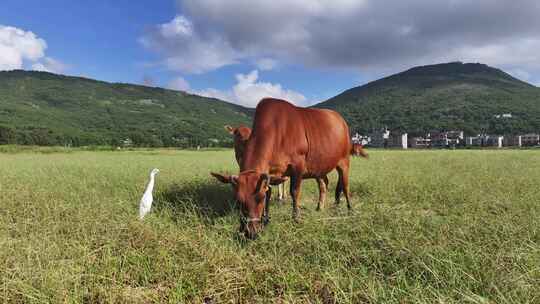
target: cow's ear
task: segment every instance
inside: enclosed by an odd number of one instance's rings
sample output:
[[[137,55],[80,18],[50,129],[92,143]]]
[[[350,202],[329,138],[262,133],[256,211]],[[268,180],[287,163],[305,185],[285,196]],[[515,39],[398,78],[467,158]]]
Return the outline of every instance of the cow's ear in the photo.
[[[270,176],[270,184],[273,185],[278,185],[283,183],[288,180],[288,177],[284,176],[277,176],[274,175]]]
[[[257,185],[256,190],[256,192],[266,193],[270,185],[270,177],[268,174],[264,173],[260,175]]]
[[[229,125],[225,125],[224,127],[231,135],[234,134],[235,129]]]
[[[211,172],[211,175],[221,182],[224,183],[238,184],[237,183],[237,179],[238,177],[234,175],[224,175],[217,173]]]

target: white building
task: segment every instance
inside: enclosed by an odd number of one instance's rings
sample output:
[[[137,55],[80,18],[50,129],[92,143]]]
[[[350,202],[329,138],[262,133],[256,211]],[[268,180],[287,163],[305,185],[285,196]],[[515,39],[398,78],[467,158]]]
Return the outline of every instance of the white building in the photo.
[[[387,148],[392,147],[396,147],[404,149],[407,149],[408,145],[408,137],[407,133],[403,133],[391,132],[386,128],[385,128],[378,131],[372,132],[369,137],[370,141],[370,146],[375,147],[382,147]]]

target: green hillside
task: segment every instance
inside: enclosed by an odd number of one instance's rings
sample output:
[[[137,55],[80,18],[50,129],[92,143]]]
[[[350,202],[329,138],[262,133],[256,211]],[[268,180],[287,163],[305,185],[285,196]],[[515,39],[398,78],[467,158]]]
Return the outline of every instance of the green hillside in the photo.
[[[120,145],[127,137],[137,146],[177,146],[181,147],[231,145],[231,138],[223,129],[224,124],[250,124],[252,110],[218,100],[188,94],[184,92],[127,84],[109,83],[77,77],[72,77],[32,71],[0,71],[0,144],[10,143],[46,145]],[[481,64],[464,64],[459,62],[418,67],[349,90],[314,107],[332,108],[343,114],[354,132],[363,133],[386,126],[392,129],[406,131],[413,135],[433,130],[460,129],[471,135],[481,132],[508,134],[540,131],[540,89],[516,79],[500,70]],[[509,112],[512,117],[496,117]]]
[[[466,64],[455,62],[453,63],[441,64],[418,67],[348,90],[316,106],[336,110],[342,114],[350,124],[352,131],[363,133],[386,126],[391,129],[406,131],[412,134],[421,134],[427,131],[437,129],[441,130],[460,129],[469,134],[476,134],[482,132],[504,134],[540,131],[540,89],[514,78],[500,70],[481,64]],[[511,118],[495,117],[504,113],[511,113]]]
[[[250,110],[242,107],[218,100],[192,95],[182,92],[128,84],[109,83],[77,77],[62,76],[44,72],[26,71],[0,71],[0,143],[36,144],[41,145],[64,145],[117,144],[129,137],[137,146],[169,146],[222,145],[230,141],[230,137],[223,129],[224,124],[250,123]]]

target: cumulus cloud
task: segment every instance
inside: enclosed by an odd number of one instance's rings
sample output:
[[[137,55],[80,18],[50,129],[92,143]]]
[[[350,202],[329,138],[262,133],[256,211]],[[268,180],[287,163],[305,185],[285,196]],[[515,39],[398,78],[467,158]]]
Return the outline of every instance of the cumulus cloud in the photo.
[[[138,40],[146,47],[157,52],[164,57],[162,64],[172,70],[177,70],[189,73],[201,73],[219,68],[223,66],[235,63],[238,57],[236,53],[230,46],[228,42],[219,35],[210,33],[206,34],[198,33],[192,23],[185,16],[177,16],[168,23],[161,24],[149,29],[145,35]]]
[[[0,70],[22,69],[24,61],[36,61],[44,56],[45,49],[47,48],[46,42],[42,39],[38,37],[32,32],[23,30],[13,27],[0,25]]]
[[[540,2],[536,0],[506,1],[500,0],[440,0],[381,1],[371,0],[286,0],[260,1],[230,0],[226,1],[206,0],[184,0],[179,2],[181,14],[169,22],[156,26],[140,39],[144,45],[162,54],[164,62],[169,68],[191,73],[208,71],[239,62],[252,62],[262,70],[273,65],[258,64],[265,58],[273,58],[277,62],[301,64],[309,66],[364,70],[368,72],[393,71],[415,65],[457,60],[479,62],[513,68],[525,67],[529,70],[540,70],[539,40],[540,34]]]
[[[181,77],[176,78],[171,81],[168,86],[169,88],[187,91],[193,94],[224,100],[248,107],[255,107],[262,98],[271,97],[287,100],[298,105],[305,105],[307,100],[305,96],[295,91],[284,88],[279,84],[258,81],[259,75],[258,70],[254,70],[247,74],[236,74],[236,83],[230,90],[220,90],[212,88],[201,90],[192,90],[187,82]]]
[[[47,47],[46,41],[30,31],[26,31],[15,27],[0,25],[0,70],[7,70],[20,69],[24,68],[26,63],[30,64],[33,70],[44,71],[56,73],[62,73],[70,67],[66,64],[56,59],[45,56],[45,51]]]

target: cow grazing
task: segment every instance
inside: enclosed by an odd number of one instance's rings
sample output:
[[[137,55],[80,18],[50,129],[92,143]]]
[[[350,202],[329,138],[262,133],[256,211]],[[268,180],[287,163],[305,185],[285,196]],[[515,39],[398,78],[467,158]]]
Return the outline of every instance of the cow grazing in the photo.
[[[369,156],[367,152],[368,151],[365,151],[362,144],[355,143],[352,145],[351,154],[351,155],[356,156],[360,156],[366,158],[370,157]]]
[[[248,140],[251,133],[251,129],[242,125],[236,128],[234,128],[228,125],[224,125],[225,129],[233,136],[234,143],[235,157],[239,166],[241,166],[241,160],[243,156],[243,152]],[[284,184],[278,184],[278,200],[284,200],[285,196]]]
[[[293,202],[293,218],[298,221],[299,213],[299,203],[302,180],[306,178],[317,178],[322,181],[330,171],[337,169],[339,176],[335,194],[336,203],[339,203],[341,194],[344,193],[348,208],[351,209],[349,190],[349,169],[352,144],[349,135],[349,129],[343,118],[337,113],[331,110],[321,109],[300,108],[282,100],[266,98],[260,101],[257,106],[251,135],[246,145],[241,162],[241,172],[237,175],[226,175],[211,173],[219,181],[232,184],[235,198],[240,205],[241,215],[241,221],[240,230],[249,238],[255,238],[263,228],[263,217],[268,215],[266,192],[271,184],[278,184],[283,182],[286,176],[291,177],[290,192]]]
[[[242,125],[236,128],[226,125],[225,128],[233,137],[234,143],[235,157],[239,166],[241,166],[241,160],[243,156],[244,150],[248,140],[251,133],[251,129]],[[319,211],[323,205],[324,206],[326,190],[329,182],[326,176],[322,180],[317,178],[319,189],[319,198],[317,208]],[[286,196],[285,187],[285,183],[282,183],[277,186],[278,188],[278,200],[282,201]]]

